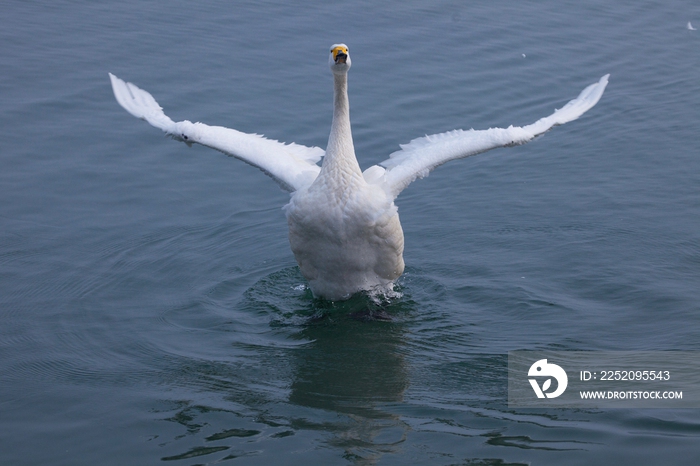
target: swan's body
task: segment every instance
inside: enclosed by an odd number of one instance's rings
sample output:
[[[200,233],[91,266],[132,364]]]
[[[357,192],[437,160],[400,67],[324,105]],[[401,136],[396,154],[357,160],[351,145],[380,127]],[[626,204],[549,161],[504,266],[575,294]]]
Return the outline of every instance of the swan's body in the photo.
[[[150,94],[110,74],[116,99],[127,111],[161,129],[176,139],[189,143],[195,142],[214,148],[258,167],[291,193],[291,199],[286,208],[291,249],[314,295],[332,300],[344,299],[359,291],[391,291],[394,281],[403,273],[403,234],[394,200],[403,189],[416,179],[424,177],[434,168],[450,160],[477,154],[494,148],[522,144],[558,125],[576,119],[597,103],[606,87],[608,75],[584,89],[578,97],[551,115],[525,127],[494,128],[484,131],[458,130],[416,139],[392,154],[389,159],[362,172],[355,155],[351,131],[347,90],[347,74],[351,64],[347,48],[343,43],[332,46],[329,62],[334,78],[334,110],[332,126],[326,151],[294,144],[288,145],[231,129],[184,121],[176,123],[166,116]],[[316,164],[323,157],[321,168]]]

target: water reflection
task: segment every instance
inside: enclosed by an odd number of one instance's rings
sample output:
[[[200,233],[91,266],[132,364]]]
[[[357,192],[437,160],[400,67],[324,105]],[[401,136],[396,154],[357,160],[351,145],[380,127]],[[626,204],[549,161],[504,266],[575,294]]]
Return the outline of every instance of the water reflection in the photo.
[[[393,453],[406,438],[409,426],[395,415],[382,410],[382,404],[402,401],[408,382],[408,373],[404,356],[405,352],[403,316],[407,310],[401,302],[380,306],[364,296],[344,303],[317,303],[317,316],[306,325],[298,335],[311,343],[292,352],[292,361],[294,368],[289,401],[296,405],[330,411],[343,415],[343,421],[336,426],[330,444],[344,450],[346,459],[370,465],[386,453]]]
[[[408,382],[402,348],[403,327],[401,323],[377,321],[359,322],[352,316],[339,314],[345,311],[340,310],[338,316],[323,316],[320,321],[312,323],[299,334],[313,343],[293,352],[296,369],[289,401],[306,406],[357,414],[379,402],[401,401]]]
[[[167,420],[185,427],[187,435],[167,446],[168,452],[160,457],[164,462],[194,458],[220,460],[231,456],[265,455],[310,437],[353,463],[372,464],[387,453],[396,453],[410,430],[409,425],[384,407],[402,402],[408,383],[406,335],[412,308],[410,300],[402,298],[380,304],[366,296],[339,303],[315,300],[306,287],[297,267],[290,267],[265,276],[245,292],[241,301],[226,283],[221,283],[207,293],[206,302],[200,301],[168,315],[168,322],[194,331],[192,341],[177,340],[178,354],[170,385],[198,388],[223,395],[223,404],[217,406],[187,400],[170,412]],[[208,345],[202,345],[200,329],[208,330]]]

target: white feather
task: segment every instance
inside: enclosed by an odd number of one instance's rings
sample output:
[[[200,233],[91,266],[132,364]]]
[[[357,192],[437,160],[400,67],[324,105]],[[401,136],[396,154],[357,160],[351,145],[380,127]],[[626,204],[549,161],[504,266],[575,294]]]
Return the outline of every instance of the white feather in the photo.
[[[316,147],[309,147],[296,144],[286,144],[255,134],[247,134],[236,130],[218,126],[211,126],[201,123],[193,123],[187,120],[176,123],[168,117],[150,93],[122,80],[110,73],[109,74],[116,99],[120,105],[135,117],[143,119],[178,140],[188,143],[198,143],[217,150],[255,166],[271,177],[284,189],[291,192],[312,183],[320,171],[320,167],[316,164],[324,155],[323,149]]]
[[[425,177],[433,169],[449,161],[474,155],[496,148],[523,144],[556,126],[575,120],[598,102],[608,83],[609,75],[605,75],[596,83],[589,85],[574,99],[548,117],[543,118],[532,124],[524,127],[493,128],[486,130],[455,130],[443,133],[421,137],[401,146],[401,150],[391,153],[390,158],[379,164],[386,168],[385,181],[387,190],[395,197],[415,179]]]
[[[415,139],[390,155],[389,159],[362,172],[356,158],[352,139],[347,90],[347,75],[351,62],[346,44],[334,44],[328,60],[334,77],[334,111],[327,151],[318,148],[277,142],[255,134],[248,134],[232,129],[187,121],[175,122],[166,116],[151,94],[110,74],[111,83],[118,103],[133,115],[146,121],[176,139],[190,144],[197,143],[219,150],[257,167],[270,176],[283,188],[291,192],[290,202],[285,208],[288,220],[290,245],[301,270],[314,294],[332,300],[344,299],[359,291],[375,291],[383,294],[392,293],[394,281],[403,273],[404,237],[394,199],[411,182],[426,175],[434,168],[451,160],[477,154],[498,147],[522,144],[553,127],[576,119],[598,102],[608,82],[608,74],[583,90],[579,96],[551,115],[525,127],[494,128],[482,131],[456,130]],[[323,158],[322,168],[316,163]]]

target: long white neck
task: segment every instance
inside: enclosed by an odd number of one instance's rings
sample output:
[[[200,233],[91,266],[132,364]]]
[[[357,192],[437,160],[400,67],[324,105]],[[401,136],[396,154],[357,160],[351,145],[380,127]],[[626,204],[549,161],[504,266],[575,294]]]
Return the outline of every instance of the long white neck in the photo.
[[[331,177],[346,186],[353,179],[358,177],[362,180],[362,173],[356,158],[353,143],[349,112],[349,103],[347,89],[347,73],[333,73],[334,79],[334,111],[330,135],[319,178]]]

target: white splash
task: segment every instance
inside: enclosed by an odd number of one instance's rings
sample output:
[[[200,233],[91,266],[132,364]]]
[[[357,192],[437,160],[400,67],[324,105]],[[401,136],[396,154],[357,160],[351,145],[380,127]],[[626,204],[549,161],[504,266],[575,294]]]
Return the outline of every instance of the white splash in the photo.
[[[697,29],[693,27],[690,21],[687,24],[687,29],[690,30],[697,30]]]

